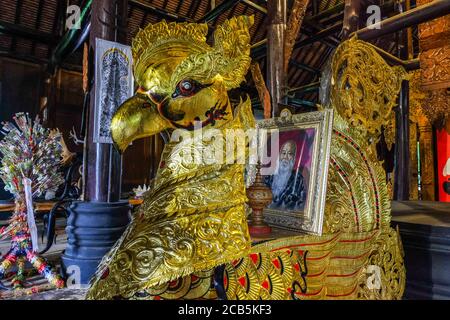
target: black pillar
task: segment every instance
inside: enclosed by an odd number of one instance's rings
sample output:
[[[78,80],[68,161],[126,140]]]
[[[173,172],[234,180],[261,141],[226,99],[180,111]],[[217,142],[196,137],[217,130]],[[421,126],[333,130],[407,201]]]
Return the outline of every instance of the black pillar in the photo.
[[[410,180],[409,171],[409,81],[402,81],[401,90],[399,96],[399,104],[396,110],[396,127],[395,150],[394,181],[394,193],[393,200],[409,200],[409,178]]]
[[[88,136],[86,148],[87,154],[87,159],[85,197],[85,201],[102,202],[114,202],[120,200],[121,184],[121,156],[112,144],[93,143],[95,111],[95,87],[96,83],[95,79],[92,81],[95,75],[95,67],[92,62],[95,56],[95,39],[98,38],[121,43],[125,43],[126,39],[127,0],[97,0],[92,2],[91,23],[91,28],[89,42],[89,51],[90,61],[89,74],[91,74],[89,123]]]
[[[124,231],[129,221],[130,206],[127,201],[120,201],[121,183],[121,156],[112,144],[93,143],[95,111],[95,87],[96,83],[94,59],[95,55],[95,39],[99,38],[123,43],[126,39],[127,0],[96,0],[92,2],[91,13],[91,26],[89,42],[89,51],[90,107],[88,119],[88,127],[87,138],[84,150],[86,155],[84,163],[85,169],[85,178],[84,201],[73,203],[69,210],[70,215],[67,224],[68,244],[62,259],[63,268],[69,275],[77,270],[73,266],[79,267],[81,284],[87,284],[102,258],[111,248]]]
[[[394,175],[394,191],[393,200],[409,200],[409,182],[410,178],[409,171],[409,158],[410,154],[409,147],[409,81],[402,81],[400,94],[398,100],[398,106],[396,109],[396,127],[395,150]],[[398,53],[401,59],[406,60],[408,59],[408,33],[406,28],[399,32],[398,47]],[[400,13],[406,12],[405,5],[399,4],[399,9]]]

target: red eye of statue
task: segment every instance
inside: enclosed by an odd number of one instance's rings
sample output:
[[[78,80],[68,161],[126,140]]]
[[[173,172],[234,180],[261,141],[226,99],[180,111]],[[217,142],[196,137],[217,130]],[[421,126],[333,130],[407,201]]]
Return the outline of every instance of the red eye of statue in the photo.
[[[180,83],[180,88],[182,92],[190,92],[192,90],[193,86],[189,81],[184,81]]]
[[[189,80],[182,80],[178,85],[179,93],[183,96],[189,96],[194,90],[194,84]]]
[[[202,87],[196,81],[192,80],[183,80],[178,83],[174,93],[172,94],[172,98],[175,98],[179,96],[183,97],[187,97],[191,96],[197,92]]]
[[[212,85],[212,83],[208,84],[202,84],[194,80],[190,79],[184,79],[179,82],[176,87],[174,92],[172,94],[172,98],[183,97],[188,97],[192,96],[204,88],[208,87]]]

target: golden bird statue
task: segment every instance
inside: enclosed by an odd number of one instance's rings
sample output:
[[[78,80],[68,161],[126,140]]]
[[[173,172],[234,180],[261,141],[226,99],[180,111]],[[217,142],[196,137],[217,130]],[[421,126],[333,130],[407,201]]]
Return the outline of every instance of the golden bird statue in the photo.
[[[132,141],[165,131],[173,136],[165,145],[153,187],[144,196],[143,204],[135,210],[132,221],[122,236],[100,264],[87,294],[87,299],[379,299],[397,299],[402,297],[405,284],[405,272],[401,242],[398,232],[390,227],[390,204],[386,187],[385,174],[374,148],[378,132],[391,111],[402,80],[407,76],[403,69],[389,67],[370,45],[356,39],[348,40],[339,46],[331,60],[330,104],[322,106],[335,109],[323,231],[322,236],[301,234],[252,244],[247,225],[244,173],[245,162],[239,161],[230,162],[186,161],[186,153],[195,157],[213,143],[223,142],[226,130],[255,128],[250,99],[241,100],[235,107],[230,101],[229,91],[240,86],[251,64],[249,28],[253,25],[253,17],[239,16],[226,21],[214,30],[214,45],[207,44],[208,24],[158,22],[139,31],[132,43],[135,79],[139,86],[137,93],[119,108],[112,119],[111,130],[116,147],[123,152]],[[198,128],[216,130],[213,139],[194,139]],[[379,270],[377,286],[370,269],[375,266]],[[173,134],[180,131],[190,133],[174,140]]]

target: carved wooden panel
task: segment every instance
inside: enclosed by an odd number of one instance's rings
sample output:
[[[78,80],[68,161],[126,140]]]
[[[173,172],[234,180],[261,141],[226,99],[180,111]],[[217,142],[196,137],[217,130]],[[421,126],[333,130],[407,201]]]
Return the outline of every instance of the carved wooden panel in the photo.
[[[449,45],[421,52],[420,57],[420,61],[422,72],[422,85],[423,89],[428,90],[432,90],[445,88],[450,87],[450,37],[449,40]]]
[[[424,106],[424,112],[431,122],[438,127],[444,127],[449,118],[450,114],[449,108],[450,102],[450,96],[448,88],[450,88],[450,15],[445,16],[419,25],[420,56],[422,87],[427,97]],[[431,2],[431,0],[418,0],[417,5],[422,5]]]

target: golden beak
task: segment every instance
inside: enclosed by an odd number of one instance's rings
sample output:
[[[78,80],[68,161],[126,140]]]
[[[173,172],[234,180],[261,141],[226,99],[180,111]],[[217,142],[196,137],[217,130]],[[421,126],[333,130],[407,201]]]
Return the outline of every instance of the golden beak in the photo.
[[[157,109],[157,107],[146,95],[138,93],[123,103],[116,112],[113,117],[111,123],[111,133],[114,144],[118,151],[123,153],[132,141],[142,138],[154,135],[166,129],[170,128],[170,125],[165,119],[161,117]]]

